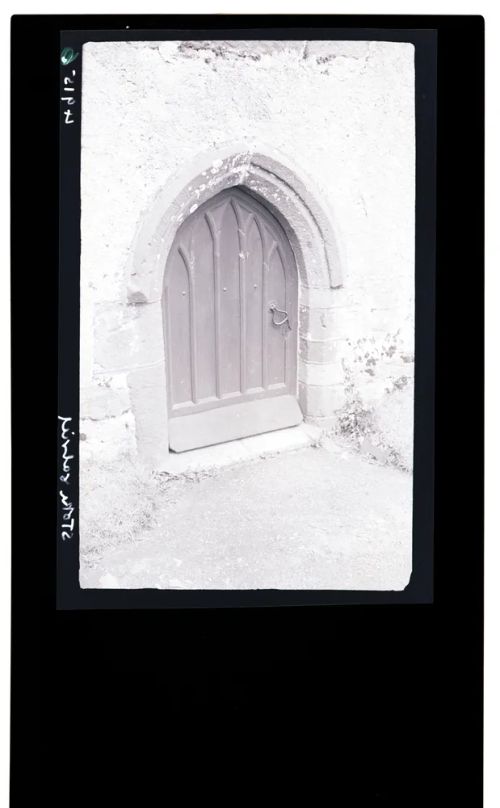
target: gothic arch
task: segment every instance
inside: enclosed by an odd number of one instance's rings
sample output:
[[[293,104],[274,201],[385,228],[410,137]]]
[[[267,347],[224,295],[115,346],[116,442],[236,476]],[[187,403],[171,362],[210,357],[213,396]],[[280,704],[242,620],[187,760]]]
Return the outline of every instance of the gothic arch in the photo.
[[[293,249],[299,277],[299,401],[305,419],[324,418],[334,414],[336,394],[335,386],[341,383],[336,363],[332,362],[334,331],[331,309],[334,290],[342,285],[341,260],[331,215],[314,192],[312,182],[300,178],[299,174],[269,149],[250,149],[233,145],[201,156],[191,166],[174,177],[160,190],[136,233],[131,253],[127,294],[128,303],[135,308],[136,338],[143,344],[149,364],[129,370],[128,381],[135,422],[136,443],[139,454],[147,463],[159,468],[166,464],[169,456],[166,357],[162,305],[164,278],[168,255],[180,226],[198,207],[223,190],[239,186],[262,202],[281,224]]]
[[[224,189],[239,185],[263,201],[284,227],[295,254],[301,283],[304,287],[324,289],[336,288],[342,285],[341,263],[337,238],[333,229],[331,217],[312,189],[311,180],[303,181],[295,171],[272,155],[271,151],[239,149],[233,146],[211,151],[195,160],[195,166],[183,171],[174,178],[159,192],[136,236],[129,274],[128,300],[132,303],[146,303],[155,301],[161,297],[165,265],[172,242],[180,225],[197,207]]]

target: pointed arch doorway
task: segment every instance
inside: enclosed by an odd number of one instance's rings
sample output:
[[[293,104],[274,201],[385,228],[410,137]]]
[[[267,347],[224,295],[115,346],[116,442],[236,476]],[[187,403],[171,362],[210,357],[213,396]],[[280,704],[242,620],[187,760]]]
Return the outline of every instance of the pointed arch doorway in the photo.
[[[217,194],[199,207],[180,226],[168,255],[163,292],[164,327],[167,368],[167,394],[170,450],[180,452],[297,425],[303,420],[297,397],[298,276],[293,250],[281,225],[263,204],[240,187],[234,186]]]

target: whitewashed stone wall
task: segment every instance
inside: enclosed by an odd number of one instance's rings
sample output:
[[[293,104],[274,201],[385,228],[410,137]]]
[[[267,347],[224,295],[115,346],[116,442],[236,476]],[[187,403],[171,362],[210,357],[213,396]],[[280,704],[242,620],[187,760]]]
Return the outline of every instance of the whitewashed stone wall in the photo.
[[[154,292],[144,294],[144,274],[148,273],[148,290],[160,285],[164,258],[159,247],[157,267],[151,267],[151,251],[163,230],[151,231],[154,215],[174,229],[191,210],[189,199],[203,199],[225,163],[216,155],[233,153],[244,182],[251,155],[258,154],[290,170],[307,195],[308,210],[319,210],[329,234],[331,284],[326,289],[313,275],[301,277],[299,380],[300,401],[307,416],[322,423],[349,423],[350,412],[373,410],[376,424],[389,421],[409,453],[413,380],[414,271],[414,50],[412,44],[377,42],[241,42],[140,42],[86,43],[83,52],[82,145],[81,359],[81,452],[105,457],[138,448],[145,411],[162,423],[163,347],[161,340],[161,303]],[[404,388],[405,413],[386,416]],[[159,209],[168,198],[177,200],[172,215]],[[302,232],[302,249],[312,249],[312,263],[317,249]]]

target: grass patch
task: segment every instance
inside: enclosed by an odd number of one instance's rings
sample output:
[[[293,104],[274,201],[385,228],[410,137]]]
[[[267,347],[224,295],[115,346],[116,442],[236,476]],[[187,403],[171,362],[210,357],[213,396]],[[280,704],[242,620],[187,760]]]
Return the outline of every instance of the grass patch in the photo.
[[[352,374],[343,360],[345,379],[346,402],[343,408],[338,411],[336,425],[330,434],[344,441],[369,459],[383,465],[396,467],[404,471],[412,471],[413,441],[413,386],[407,376],[402,376],[392,382],[392,387],[386,390],[386,395],[377,408],[368,408],[364,406],[360,395],[354,383]]]
[[[83,560],[88,563],[98,559],[103,550],[129,542],[136,541],[143,532],[155,524],[155,505],[159,490],[158,481],[154,474],[142,466],[138,461],[127,456],[122,456],[112,462],[90,461],[82,466],[80,472],[80,552]]]

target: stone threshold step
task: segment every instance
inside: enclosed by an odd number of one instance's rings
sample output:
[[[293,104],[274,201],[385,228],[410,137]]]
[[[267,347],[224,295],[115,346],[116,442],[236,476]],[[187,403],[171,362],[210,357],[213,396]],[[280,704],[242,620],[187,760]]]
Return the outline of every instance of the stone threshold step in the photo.
[[[251,460],[270,456],[311,446],[320,439],[322,432],[321,428],[311,424],[303,423],[297,426],[271,432],[207,447],[179,453],[170,452],[168,457],[157,470],[173,476],[180,476],[192,472],[200,472],[220,469]]]

